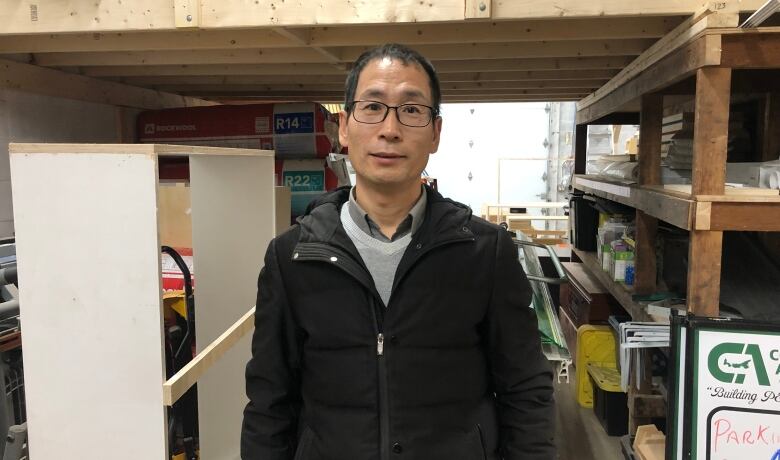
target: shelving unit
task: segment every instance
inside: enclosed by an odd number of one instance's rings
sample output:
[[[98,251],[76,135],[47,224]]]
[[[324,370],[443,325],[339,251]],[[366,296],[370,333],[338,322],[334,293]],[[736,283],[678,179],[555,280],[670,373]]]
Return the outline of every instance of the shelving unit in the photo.
[[[632,300],[632,293],[649,294],[656,291],[656,268],[655,239],[659,220],[688,231],[690,235],[687,281],[687,307],[691,313],[701,316],[719,316],[719,303],[723,231],[780,231],[780,197],[727,192],[725,184],[730,101],[733,93],[764,93],[762,160],[777,158],[780,153],[780,118],[777,113],[780,102],[780,28],[738,29],[738,13],[726,10],[709,12],[704,18],[695,15],[653,46],[608,83],[578,104],[575,144],[575,176],[572,181],[573,187],[582,192],[635,208],[636,236],[635,283],[633,291],[612,281],[601,269],[593,253],[574,250],[575,254],[625,308],[635,321],[649,320],[646,310]],[[664,97],[676,97],[693,94],[695,103],[691,194],[665,189],[661,182],[661,150]],[[603,124],[640,124],[639,175],[636,183],[585,175],[587,126]],[[630,431],[664,413],[663,397],[654,393],[649,377],[637,382],[632,371],[628,398]]]
[[[690,231],[688,286],[688,308],[692,313],[703,316],[718,316],[722,231],[780,231],[780,196],[726,194],[725,171],[730,94],[744,91],[773,93],[780,90],[780,80],[772,69],[780,69],[780,28],[739,29],[735,28],[698,29],[696,22],[688,25],[695,33],[677,33],[690,39],[684,42],[671,40],[663,57],[640,56],[636,64],[626,69],[626,75],[621,75],[578,104],[574,189],[618,202],[635,208],[637,229],[636,292],[644,295],[654,291],[656,274],[654,244],[658,219]],[[614,124],[616,117],[630,120],[630,112],[638,109],[640,130],[639,177],[636,185],[585,176],[585,138],[588,124]],[[661,128],[664,96],[674,96],[688,93],[695,94],[692,184],[692,194],[665,190],[660,182]],[[712,23],[729,23],[736,13],[717,13],[722,19]],[[766,116],[771,133],[777,128],[775,117]],[[778,147],[764,143],[765,148],[774,150]]]

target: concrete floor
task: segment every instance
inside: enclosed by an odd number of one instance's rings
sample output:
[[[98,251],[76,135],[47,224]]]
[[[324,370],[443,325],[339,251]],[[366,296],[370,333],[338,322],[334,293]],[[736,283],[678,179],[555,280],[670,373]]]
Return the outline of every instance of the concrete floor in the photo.
[[[574,368],[571,369],[572,377],[570,383],[555,383],[555,394],[557,406],[556,433],[556,438],[558,446],[558,460],[624,460],[620,445],[620,437],[609,437],[592,410],[580,407],[576,400],[576,390],[574,378]]]

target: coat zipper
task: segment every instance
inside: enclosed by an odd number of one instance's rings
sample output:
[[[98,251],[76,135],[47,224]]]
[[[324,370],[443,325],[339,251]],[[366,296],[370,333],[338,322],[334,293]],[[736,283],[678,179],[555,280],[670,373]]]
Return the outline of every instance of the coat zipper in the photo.
[[[380,458],[382,460],[389,460],[390,456],[390,440],[389,401],[387,385],[387,371],[386,360],[384,354],[384,334],[380,332],[377,336],[378,381],[379,391],[379,400]]]

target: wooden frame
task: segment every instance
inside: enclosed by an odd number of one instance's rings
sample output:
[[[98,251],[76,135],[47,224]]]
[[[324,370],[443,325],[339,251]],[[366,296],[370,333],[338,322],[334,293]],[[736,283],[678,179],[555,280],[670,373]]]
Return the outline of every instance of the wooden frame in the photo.
[[[718,316],[722,233],[726,230],[777,231],[780,227],[780,196],[760,194],[732,194],[725,187],[726,148],[730,96],[731,92],[751,85],[747,75],[741,75],[736,86],[732,81],[732,69],[780,68],[780,28],[768,28],[748,31],[739,29],[710,29],[692,26],[688,32],[678,31],[683,40],[671,39],[669,48],[664,52],[658,49],[638,58],[633,78],[629,80],[630,72],[619,75],[594,95],[581,102],[578,107],[578,134],[585,135],[587,124],[634,103],[640,96],[642,107],[639,186],[629,186],[578,176],[574,181],[575,188],[637,208],[637,288],[639,292],[653,292],[655,266],[643,254],[652,254],[653,232],[658,218],[690,231],[688,286],[688,309],[697,315]],[[695,112],[693,150],[692,185],[690,193],[678,193],[659,186],[658,167],[660,159],[660,115],[664,90],[674,83],[691,76],[695,77]],[[771,90],[775,87],[759,81],[755,88]],[[577,149],[577,158],[584,162],[584,145]],[[772,105],[765,105],[766,114],[770,113]]]

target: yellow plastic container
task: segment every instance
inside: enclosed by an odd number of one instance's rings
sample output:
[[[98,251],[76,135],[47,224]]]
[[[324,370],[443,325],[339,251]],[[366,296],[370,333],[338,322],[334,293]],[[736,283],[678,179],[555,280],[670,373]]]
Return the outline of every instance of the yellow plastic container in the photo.
[[[598,366],[616,368],[616,345],[614,336],[611,328],[607,326],[583,325],[577,330],[577,347],[575,367],[576,371],[577,401],[582,407],[593,408],[593,389],[591,381],[588,375],[588,364],[592,363]]]

